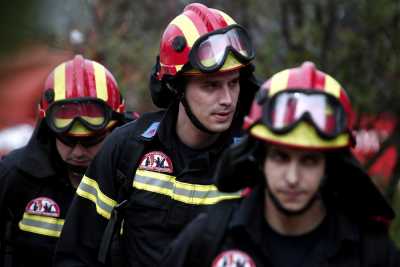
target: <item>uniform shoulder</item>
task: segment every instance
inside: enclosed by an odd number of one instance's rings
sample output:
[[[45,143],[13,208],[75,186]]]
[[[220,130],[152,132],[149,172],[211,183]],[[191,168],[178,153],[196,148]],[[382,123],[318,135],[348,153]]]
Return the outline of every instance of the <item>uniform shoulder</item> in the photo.
[[[139,136],[145,132],[148,128],[155,124],[159,125],[158,124],[161,120],[165,112],[166,111],[160,111],[156,112],[150,112],[142,114],[139,118],[134,121],[132,121],[121,126],[115,129],[112,134],[114,136],[126,136],[124,137],[133,136]]]
[[[17,149],[10,152],[2,157],[0,161],[0,176],[3,176],[5,172],[7,172],[12,169],[16,167],[18,163],[24,155],[26,153],[25,148],[24,146],[23,148]]]

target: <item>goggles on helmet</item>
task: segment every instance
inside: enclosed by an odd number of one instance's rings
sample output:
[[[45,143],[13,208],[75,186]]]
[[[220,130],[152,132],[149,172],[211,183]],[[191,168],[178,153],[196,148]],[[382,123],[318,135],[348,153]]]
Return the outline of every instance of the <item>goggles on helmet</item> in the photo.
[[[346,114],[338,99],[331,95],[322,92],[298,90],[287,90],[278,93],[270,98],[266,104],[264,104],[262,122],[266,124],[271,131],[278,134],[282,134],[290,132],[299,122],[304,121],[311,123],[322,138],[328,139],[332,139],[346,131]]]
[[[64,134],[57,134],[56,137],[59,140],[64,144],[70,147],[74,147],[78,144],[82,145],[84,147],[90,147],[95,145],[101,142],[106,138],[107,132],[103,132],[102,134],[93,136],[81,137],[76,137]]]
[[[46,120],[51,130],[57,133],[65,133],[71,129],[75,122],[80,122],[86,129],[93,131],[97,131],[105,129],[108,124],[111,120],[119,120],[122,115],[112,110],[104,101],[97,99],[93,99],[77,98],[77,99],[57,101],[57,102],[50,106],[46,113]]]
[[[250,38],[245,29],[238,25],[233,25],[231,26],[215,31],[202,36],[194,43],[189,55],[190,63],[193,67],[203,72],[214,72],[220,69],[224,64],[229,52],[232,52],[237,60],[244,64],[249,62],[254,58],[255,54]]]

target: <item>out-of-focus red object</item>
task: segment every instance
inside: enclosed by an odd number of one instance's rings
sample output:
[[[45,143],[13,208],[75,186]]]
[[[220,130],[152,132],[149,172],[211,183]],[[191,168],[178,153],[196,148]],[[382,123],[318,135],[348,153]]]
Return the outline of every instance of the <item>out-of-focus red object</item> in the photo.
[[[387,113],[383,113],[375,116],[362,114],[359,120],[358,131],[356,131],[357,146],[353,149],[353,153],[362,164],[366,164],[381,148],[381,144],[393,134],[398,120],[394,115]],[[398,154],[394,145],[389,145],[371,166],[368,170],[368,173],[375,179],[379,186],[383,189],[389,184],[391,178],[398,159]]]
[[[34,126],[37,114],[38,103],[45,79],[52,69],[60,63],[73,57],[73,53],[61,50],[53,50],[44,45],[38,44],[27,46],[13,54],[0,58],[0,131],[9,128],[13,127],[19,124],[29,124]],[[9,151],[2,151],[3,154]],[[0,151],[3,149],[0,146]]]

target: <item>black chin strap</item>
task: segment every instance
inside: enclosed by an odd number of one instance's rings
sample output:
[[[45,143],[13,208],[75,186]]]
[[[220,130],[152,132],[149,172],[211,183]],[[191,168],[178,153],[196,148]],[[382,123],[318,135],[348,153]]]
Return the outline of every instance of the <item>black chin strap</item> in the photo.
[[[313,195],[313,196],[308,202],[302,209],[296,211],[292,211],[285,208],[282,204],[277,198],[271,191],[268,186],[267,182],[265,186],[268,195],[270,198],[275,207],[283,214],[288,217],[292,217],[299,216],[303,214],[307,211],[308,211],[310,207],[314,204],[316,200],[321,199],[321,195],[319,191]]]
[[[186,99],[185,94],[183,94],[180,100],[184,107],[187,114],[193,125],[195,125],[195,127],[204,132],[211,135],[217,134],[217,132],[214,132],[205,127],[195,116],[191,110],[191,109]]]
[[[66,163],[68,170],[69,170],[78,175],[81,175],[83,177],[84,173],[85,174],[87,167],[81,166],[73,165]]]

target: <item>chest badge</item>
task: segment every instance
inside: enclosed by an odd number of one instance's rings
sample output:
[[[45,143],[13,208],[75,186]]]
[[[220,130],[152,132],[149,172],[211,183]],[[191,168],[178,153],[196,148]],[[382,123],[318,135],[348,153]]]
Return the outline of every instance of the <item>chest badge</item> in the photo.
[[[171,160],[167,155],[160,151],[153,151],[144,155],[139,166],[139,169],[144,170],[167,173],[172,173],[173,171],[172,161]]]
[[[215,258],[212,264],[212,267],[254,267],[256,266],[252,258],[246,253],[242,251],[238,250],[229,250],[221,253]]]
[[[60,208],[58,204],[53,200],[49,198],[45,197],[39,197],[30,201],[27,205],[25,209],[25,212],[31,214],[40,215],[44,216],[59,217],[60,215]]]

